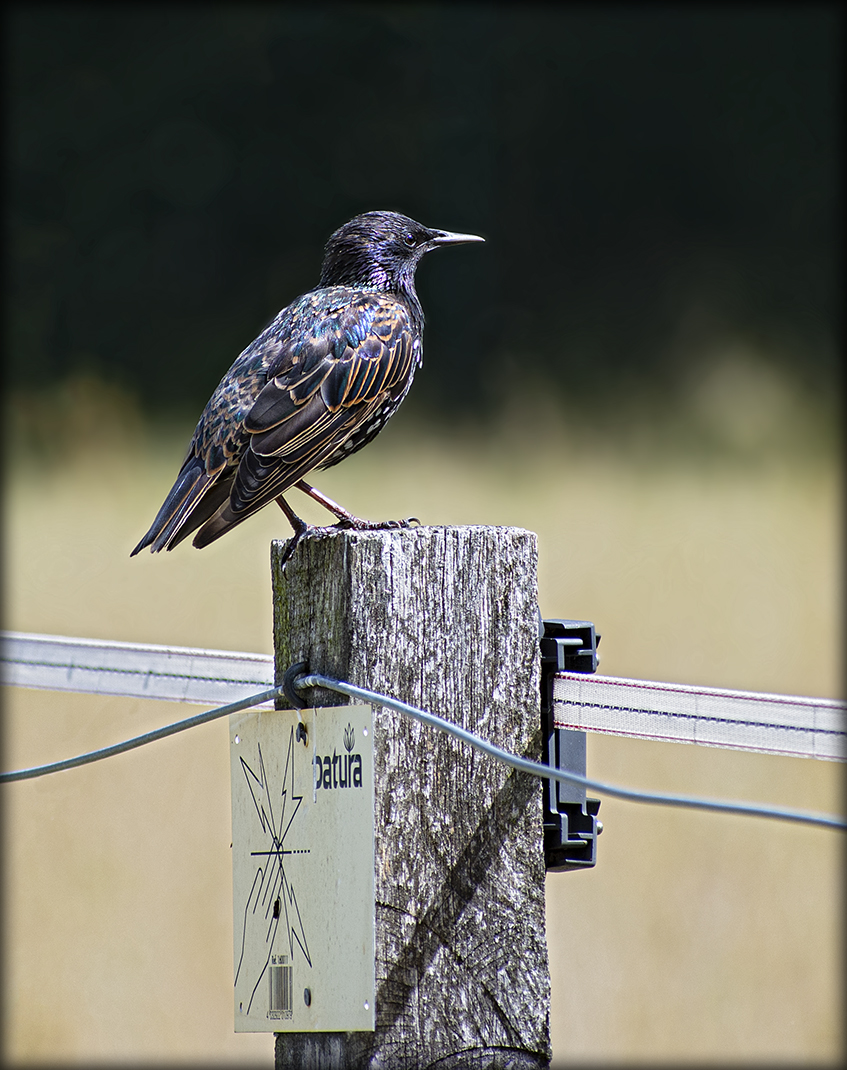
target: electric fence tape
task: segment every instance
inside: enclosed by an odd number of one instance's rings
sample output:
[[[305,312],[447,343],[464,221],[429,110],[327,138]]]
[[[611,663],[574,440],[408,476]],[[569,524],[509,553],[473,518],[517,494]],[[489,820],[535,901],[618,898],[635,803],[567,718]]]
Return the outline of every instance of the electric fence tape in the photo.
[[[227,697],[232,700],[224,706],[100,750],[43,766],[0,774],[0,783],[31,778],[93,762],[253,706],[271,706],[283,689],[273,685],[273,660],[271,656],[2,632],[3,683],[14,686],[205,703]],[[845,759],[844,705],[829,701],[559,673],[554,684],[554,716],[557,726],[724,747],[841,760]],[[304,674],[295,683],[298,688],[322,686],[372,704],[396,710],[446,732],[512,767],[540,778],[575,782],[609,795],[633,801],[758,816],[844,829],[847,823],[839,818],[777,807],[637,791],[607,784],[514,755],[435,715],[396,700],[320,674]],[[266,684],[264,692],[250,694],[256,684]],[[744,716],[732,716],[736,707],[745,709]],[[640,696],[633,706],[632,693]]]

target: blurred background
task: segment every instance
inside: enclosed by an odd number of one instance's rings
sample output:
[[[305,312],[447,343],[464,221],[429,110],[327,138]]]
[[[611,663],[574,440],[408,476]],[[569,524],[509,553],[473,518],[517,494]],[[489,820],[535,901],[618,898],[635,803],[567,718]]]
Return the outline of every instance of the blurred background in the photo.
[[[200,409],[231,362],[287,302],[316,283],[326,237],[357,212],[393,208],[432,226],[483,234],[487,244],[426,258],[417,279],[427,322],[425,363],[402,410],[372,447],[318,480],[321,488],[364,517],[417,515],[427,523],[511,523],[539,532],[541,612],[596,622],[603,673],[834,698],[841,693],[840,273],[842,9],[832,6],[279,5],[12,5],[5,8],[6,198],[4,626],[19,630],[271,653],[269,542],[288,533],[270,509],[206,550],[128,559],[171,485]],[[165,1060],[273,1063],[272,1037],[233,1034],[227,726],[215,724],[101,764],[4,789],[4,1054],[9,1063]],[[842,1055],[841,845],[832,832],[604,801],[597,869],[547,878],[554,1061],[838,1061]],[[840,772],[834,764],[590,736],[588,774],[651,790],[698,792],[837,812],[842,803]],[[40,763],[103,745],[185,715],[184,706],[7,689],[3,768]]]

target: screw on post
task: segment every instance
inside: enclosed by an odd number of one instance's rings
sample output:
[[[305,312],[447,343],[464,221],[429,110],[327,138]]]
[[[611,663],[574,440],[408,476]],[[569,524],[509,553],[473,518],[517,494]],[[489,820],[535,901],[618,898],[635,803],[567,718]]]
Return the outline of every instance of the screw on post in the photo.
[[[296,711],[306,708],[306,703],[296,687],[296,678],[308,672],[308,662],[293,663],[283,676],[282,685],[285,696]],[[302,741],[304,745],[308,745],[308,732],[305,724],[300,718],[296,734],[297,741]]]

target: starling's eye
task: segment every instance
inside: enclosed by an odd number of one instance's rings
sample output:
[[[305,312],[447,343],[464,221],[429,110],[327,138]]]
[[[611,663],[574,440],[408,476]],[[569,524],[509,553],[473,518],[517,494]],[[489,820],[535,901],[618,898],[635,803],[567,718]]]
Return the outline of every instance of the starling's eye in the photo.
[[[410,249],[414,248],[417,244],[417,240],[415,236],[412,232],[407,232],[403,238],[404,244]]]

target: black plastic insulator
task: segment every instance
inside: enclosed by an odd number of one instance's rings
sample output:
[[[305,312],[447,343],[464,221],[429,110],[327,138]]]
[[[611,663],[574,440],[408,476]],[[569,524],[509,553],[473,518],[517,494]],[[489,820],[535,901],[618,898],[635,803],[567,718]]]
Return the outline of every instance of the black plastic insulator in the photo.
[[[295,709],[305,709],[307,704],[297,689],[295,681],[297,677],[308,673],[308,662],[293,663],[283,676],[282,685],[284,693],[291,705]]]

